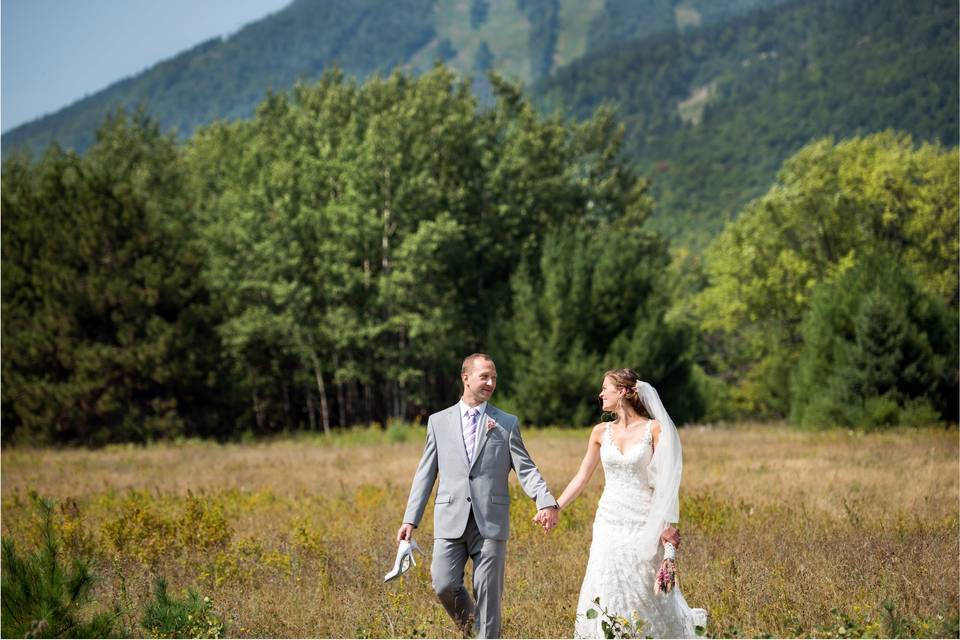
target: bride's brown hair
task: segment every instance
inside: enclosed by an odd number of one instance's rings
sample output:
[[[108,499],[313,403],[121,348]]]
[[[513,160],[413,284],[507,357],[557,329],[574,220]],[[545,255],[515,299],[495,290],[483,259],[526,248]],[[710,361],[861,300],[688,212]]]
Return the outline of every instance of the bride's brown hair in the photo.
[[[604,379],[610,378],[615,387],[625,389],[626,393],[623,399],[632,409],[642,417],[647,418],[651,417],[648,413],[641,399],[637,393],[636,387],[639,377],[634,370],[627,368],[608,370],[604,375]]]

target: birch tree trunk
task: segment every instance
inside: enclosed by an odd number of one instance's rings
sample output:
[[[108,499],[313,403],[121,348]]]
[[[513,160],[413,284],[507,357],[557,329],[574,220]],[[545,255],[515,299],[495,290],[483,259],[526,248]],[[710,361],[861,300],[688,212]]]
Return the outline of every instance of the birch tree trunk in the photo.
[[[321,408],[321,419],[325,434],[330,435],[330,426],[328,406],[325,386],[318,356],[315,351],[311,347],[310,353],[314,368]]]

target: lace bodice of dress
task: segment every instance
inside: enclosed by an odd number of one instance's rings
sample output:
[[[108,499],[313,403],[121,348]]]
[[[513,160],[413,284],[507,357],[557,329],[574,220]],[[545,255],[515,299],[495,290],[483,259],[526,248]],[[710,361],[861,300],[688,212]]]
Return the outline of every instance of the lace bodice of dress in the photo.
[[[632,530],[638,529],[645,523],[652,494],[647,474],[647,469],[653,455],[651,425],[649,420],[645,427],[645,432],[640,441],[633,444],[624,452],[619,449],[614,441],[610,423],[606,426],[600,452],[605,478],[605,486],[598,505],[596,520],[605,525],[628,528]]]

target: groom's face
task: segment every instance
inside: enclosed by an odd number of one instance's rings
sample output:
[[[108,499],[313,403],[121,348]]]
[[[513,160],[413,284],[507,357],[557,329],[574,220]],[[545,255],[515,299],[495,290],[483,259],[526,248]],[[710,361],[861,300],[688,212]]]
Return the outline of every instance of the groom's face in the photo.
[[[464,398],[468,404],[475,405],[490,399],[497,383],[497,374],[495,365],[493,361],[477,357],[473,362],[469,370],[461,375],[464,386]]]

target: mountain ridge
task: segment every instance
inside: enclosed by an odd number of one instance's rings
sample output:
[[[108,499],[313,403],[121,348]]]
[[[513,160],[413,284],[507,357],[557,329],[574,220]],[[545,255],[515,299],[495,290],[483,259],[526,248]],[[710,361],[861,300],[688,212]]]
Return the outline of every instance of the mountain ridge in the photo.
[[[248,118],[268,91],[285,92],[297,81],[313,81],[334,64],[357,80],[400,68],[416,75],[440,61],[473,78],[475,91],[482,103],[490,92],[486,69],[541,78],[527,85],[539,109],[575,119],[588,118],[600,104],[615,103],[626,130],[624,150],[649,179],[656,206],[651,226],[684,246],[698,250],[751,199],[766,191],[782,161],[814,137],[840,138],[894,128],[909,132],[918,140],[957,145],[959,56],[956,8],[945,0],[724,0],[520,0],[493,4],[480,0],[454,4],[423,0],[358,0],[343,8],[298,0],[227,38],[212,38],[55,114],[3,134],[3,153],[24,145],[35,154],[53,140],[83,152],[105,115],[121,105],[131,109],[143,104],[164,130],[175,129],[182,137],[215,120]],[[547,52],[555,62],[577,54],[561,66],[548,69]]]
[[[388,73],[399,66],[419,75],[440,59],[459,72],[475,76],[475,87],[482,98],[490,93],[483,69],[478,69],[478,51],[483,45],[493,56],[490,67],[521,83],[538,80],[533,68],[554,72],[559,61],[566,65],[597,46],[614,43],[624,36],[622,22],[608,16],[635,15],[630,28],[643,34],[677,27],[673,6],[682,4],[715,20],[762,5],[774,4],[784,0],[521,0],[492,4],[484,0],[448,4],[434,0],[354,0],[333,5],[294,0],[287,7],[248,24],[229,36],[208,39],[57,110],[8,130],[2,136],[3,156],[20,147],[36,154],[52,142],[82,152],[94,141],[94,133],[106,115],[121,106],[130,109],[144,103],[164,129],[176,128],[181,135],[189,135],[198,127],[216,120],[249,117],[269,90],[286,91],[298,80],[313,81],[332,65],[361,80],[373,73]],[[541,58],[538,67],[533,58],[550,54],[550,64]],[[470,16],[483,14],[486,5],[486,13],[473,25]],[[529,23],[527,27],[515,25],[521,18]]]

